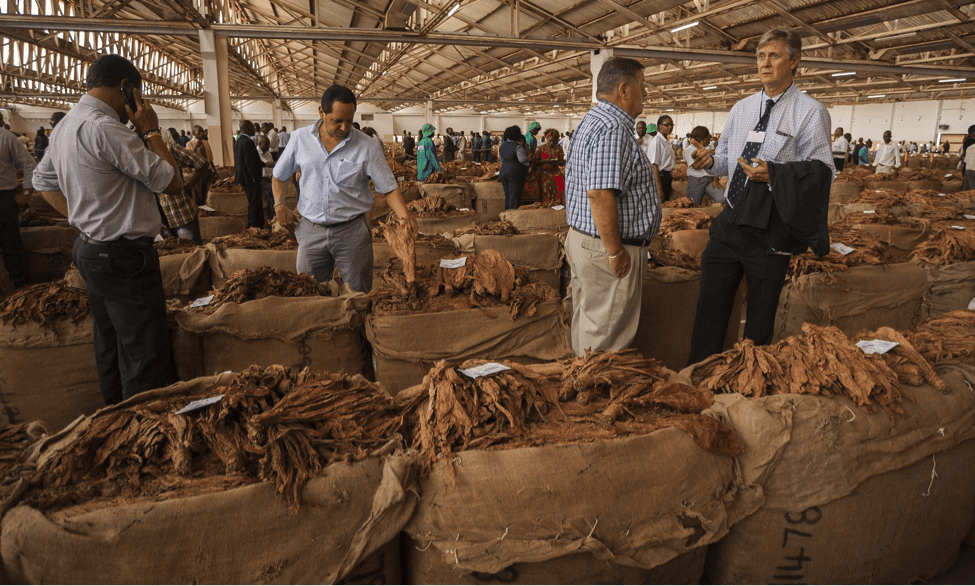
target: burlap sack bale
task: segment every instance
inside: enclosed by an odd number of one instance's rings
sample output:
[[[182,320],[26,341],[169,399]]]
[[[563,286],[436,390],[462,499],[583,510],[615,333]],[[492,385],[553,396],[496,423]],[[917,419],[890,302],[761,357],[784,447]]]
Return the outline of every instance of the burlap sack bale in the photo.
[[[336,297],[270,297],[242,303],[225,303],[209,315],[186,307],[175,314],[178,325],[174,342],[178,376],[183,380],[225,371],[241,371],[253,364],[264,366],[276,364],[297,369],[308,367],[317,370],[363,374],[369,360],[362,333],[364,316],[368,309],[368,299],[365,294],[355,292],[347,285],[332,284]]]
[[[830,195],[830,204],[836,203],[845,204],[850,202],[858,197],[861,188],[859,183],[851,181],[834,181],[831,186]]]
[[[531,277],[559,291],[561,284],[561,272],[564,256],[563,242],[557,233],[537,233],[535,234],[494,235],[464,234],[460,236],[454,236],[453,240],[461,252],[480,255],[487,250],[497,250],[505,259],[513,264],[529,268]]]
[[[941,193],[949,194],[953,194],[961,191],[962,181],[950,180],[947,179],[942,181],[940,189],[935,189]]]
[[[192,294],[201,294],[209,288],[211,283],[210,277],[211,273],[208,263],[209,255],[213,252],[209,249],[201,247],[191,252],[159,256],[159,262],[164,292],[167,297],[185,297]],[[75,267],[65,273],[65,280],[72,286],[85,289],[86,285],[79,272]]]
[[[63,215],[47,202],[45,198],[39,193],[36,192],[28,198],[28,207],[39,216],[46,218],[57,220],[64,220],[65,216]]]
[[[209,252],[208,261],[212,286],[216,288],[222,287],[231,274],[242,269],[250,269],[265,266],[285,271],[296,272],[297,250],[267,250],[233,249],[220,250],[211,244],[205,246]]]
[[[455,212],[450,212],[446,217],[418,218],[418,229],[419,233],[436,235],[450,233],[458,229],[474,226],[480,221],[480,215],[473,211],[462,212],[459,211]]]
[[[499,218],[509,222],[523,233],[549,232],[562,233],[567,232],[569,228],[566,218],[566,212],[564,206],[562,209],[544,208],[528,208],[502,211]]]
[[[516,563],[498,572],[475,572],[458,570],[453,566],[454,558],[433,547],[422,548],[416,541],[411,540],[406,544],[407,552],[408,584],[571,584],[695,584],[700,581],[706,557],[707,547],[700,547],[651,569],[638,568],[600,560],[591,553],[570,554],[543,562]]]
[[[376,380],[392,394],[420,382],[438,360],[447,359],[459,362],[472,358],[529,362],[558,360],[571,354],[566,319],[560,299],[552,299],[538,304],[534,316],[520,316],[514,321],[510,320],[508,306],[411,315],[385,316],[368,315],[366,319],[366,336],[372,348]]]
[[[28,279],[30,283],[39,283],[60,280],[71,267],[71,253],[74,242],[79,232],[75,227],[58,225],[52,226],[25,227],[20,229],[27,260]]]
[[[975,297],[975,261],[969,261],[925,268],[929,289],[924,299],[924,313],[926,317],[932,317],[959,309],[966,309]]]
[[[918,157],[908,157],[905,161],[905,167],[913,169],[922,168],[922,160]]]
[[[399,442],[392,441],[360,462],[333,464],[316,473],[301,492],[301,508],[296,515],[282,501],[273,481],[246,485],[235,488],[197,491],[189,497],[186,489],[174,491],[168,498],[92,503],[46,514],[24,505],[12,509],[3,519],[0,548],[6,573],[18,583],[335,583],[348,576],[377,575],[371,558],[376,551],[387,551],[413,512],[417,496],[413,467],[415,455],[398,449]],[[103,415],[138,404],[180,396],[207,398],[233,374],[182,383],[140,395],[96,414]],[[86,418],[40,445],[38,459],[54,458],[94,421]],[[399,572],[390,567],[383,576],[395,578]]]
[[[695,205],[694,210],[702,211],[715,218],[723,211],[725,205],[718,203],[710,205],[697,207]],[[661,207],[661,217],[664,218],[676,213],[680,213],[681,210],[687,208]]]
[[[483,222],[490,222],[500,220],[500,215],[505,209],[505,199],[503,187],[500,182],[490,181],[479,181],[473,183],[476,198],[475,205],[478,221]]]
[[[404,563],[401,551],[400,535],[391,540],[361,561],[358,565],[353,568],[337,583],[347,585],[406,584],[403,572]]]
[[[473,204],[475,193],[473,185],[469,183],[451,184],[435,184],[423,183],[419,185],[421,197],[436,196],[442,197],[445,201],[458,209],[473,209]]]
[[[220,213],[232,216],[242,216],[246,217],[248,204],[246,195],[240,186],[236,184],[232,184],[232,188],[215,186],[211,187],[207,195],[206,205]]]
[[[202,239],[205,241],[222,236],[238,233],[246,229],[246,217],[242,216],[218,215],[211,216],[201,216],[199,219]]]
[[[635,338],[631,346],[646,357],[658,359],[667,368],[678,370],[685,368],[690,357],[690,343],[700,287],[701,272],[677,267],[649,268],[645,274],[642,290],[640,320]],[[743,284],[736,295],[725,341],[725,349],[730,349],[738,340],[738,334],[743,313],[745,289]]]
[[[672,180],[672,198],[676,198],[687,197],[687,180]]]
[[[700,259],[709,240],[709,229],[699,229],[697,230],[679,230],[663,235],[661,241],[664,249],[680,251],[696,259]]]
[[[1,420],[11,424],[39,420],[45,422],[50,430],[57,431],[80,416],[93,413],[104,406],[99,384],[92,337],[92,319],[89,315],[74,323],[69,320],[52,321],[50,329],[37,321],[17,326],[0,324],[0,400],[2,404]]]
[[[888,225],[884,224],[854,224],[854,228],[868,232],[881,242],[890,245],[888,251],[891,263],[898,263],[907,262],[916,246],[929,238],[932,229],[931,222],[923,219],[915,219],[909,224]]]
[[[718,396],[711,412],[735,430],[747,449],[738,459],[745,488],[737,493],[738,503],[746,509],[762,502],[759,512],[736,519],[727,537],[710,547],[706,576],[711,584],[804,582],[809,583],[910,583],[944,573],[957,559],[961,539],[972,526],[975,472],[970,463],[975,455],[975,400],[963,370],[947,366],[939,371],[950,387],[944,393],[930,386],[904,387],[918,403],[905,399],[901,403],[907,418],[894,417],[893,425],[882,410],[869,415],[846,399],[789,394],[750,399],[737,395]]]
[[[850,337],[860,331],[886,326],[909,331],[923,319],[923,301],[929,290],[927,271],[913,263],[900,263],[891,265],[860,266],[833,273],[834,281],[826,274],[808,274],[786,283],[781,293],[775,320],[776,325],[775,342],[800,333],[802,324],[808,322],[823,326],[829,325],[836,326]]]
[[[729,528],[726,506],[736,489],[733,459],[701,449],[683,430],[668,428],[645,435],[573,445],[555,445],[503,450],[468,450],[454,454],[455,481],[443,462],[438,462],[420,487],[423,496],[406,530],[427,552],[426,559],[451,567],[438,573],[452,577],[478,572],[504,575],[515,564],[555,566],[563,556],[584,556],[574,560],[593,570],[600,562],[605,573],[593,583],[606,583],[627,576],[615,565],[650,570],[690,553],[682,561],[685,583],[697,583],[701,572],[700,557],[691,552],[724,536]]]
[[[855,203],[845,204],[839,204],[830,202],[828,209],[828,224],[831,224],[842,219],[851,213],[859,211],[864,211],[875,210],[877,207],[872,204]]]
[[[888,180],[866,179],[868,189],[889,189],[901,193],[906,193],[909,189],[908,182],[899,180]]]
[[[942,182],[943,181],[930,179],[925,179],[921,180],[909,180],[907,183],[907,191],[920,190],[932,190],[941,192]]]

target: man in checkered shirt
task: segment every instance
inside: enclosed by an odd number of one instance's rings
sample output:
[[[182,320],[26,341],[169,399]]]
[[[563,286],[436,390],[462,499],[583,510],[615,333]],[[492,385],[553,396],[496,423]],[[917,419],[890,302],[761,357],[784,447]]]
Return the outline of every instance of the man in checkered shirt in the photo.
[[[633,59],[611,58],[605,62],[597,77],[597,104],[587,114],[575,132],[569,146],[566,168],[566,197],[567,219],[571,229],[566,238],[566,255],[572,271],[572,315],[571,338],[573,351],[581,357],[588,350],[619,350],[628,347],[635,337],[639,319],[643,278],[646,267],[647,244],[660,227],[660,201],[650,162],[634,135],[635,118],[641,114],[645,95],[643,66]]]

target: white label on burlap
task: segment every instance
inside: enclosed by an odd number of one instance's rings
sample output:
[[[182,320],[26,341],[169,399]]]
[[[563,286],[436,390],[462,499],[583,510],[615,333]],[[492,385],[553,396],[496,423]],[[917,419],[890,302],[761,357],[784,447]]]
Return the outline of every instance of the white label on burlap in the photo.
[[[208,306],[213,299],[214,295],[203,297],[196,300],[189,306],[192,308],[196,308]]]
[[[876,210],[865,210],[861,213],[866,214],[875,214],[876,212]]]
[[[440,262],[440,267],[445,268],[454,269],[459,268],[465,266],[467,259],[465,256],[464,258],[454,259],[442,259]]]
[[[973,298],[968,305],[967,309],[970,310],[975,310],[975,298]]]
[[[884,354],[900,344],[895,342],[879,339],[872,340],[861,340],[855,344],[866,354]]]
[[[561,210],[565,209],[565,206],[563,205],[556,205],[558,206],[554,206],[550,209],[555,210]]]
[[[954,225],[950,228],[957,230],[964,230],[967,229],[963,226]]]
[[[460,370],[461,373],[471,378],[477,378],[487,376],[508,370],[510,370],[510,367],[497,363],[487,363],[476,367]]]
[[[459,211],[466,212],[471,210],[468,208],[459,208]]]
[[[975,215],[973,215],[966,214],[965,213],[964,218],[970,220],[975,220]]]
[[[197,208],[208,212],[213,212],[218,211],[206,205],[201,205]]]
[[[938,193],[937,195],[940,197],[946,197],[946,194],[944,193]]]
[[[188,413],[216,403],[222,400],[225,395],[221,394],[221,395],[216,396],[205,399],[197,400],[191,402],[185,406],[180,410],[175,413],[179,415]]]
[[[844,244],[839,242],[831,244],[832,249],[845,256],[853,252],[855,249]]]
[[[947,178],[951,178],[954,176],[951,174],[947,174],[943,177]]]

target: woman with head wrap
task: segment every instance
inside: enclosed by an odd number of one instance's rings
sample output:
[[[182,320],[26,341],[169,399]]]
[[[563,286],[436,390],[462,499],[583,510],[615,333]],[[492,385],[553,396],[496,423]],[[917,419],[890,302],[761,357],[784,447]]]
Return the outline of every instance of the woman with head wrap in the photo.
[[[520,143],[523,139],[519,126],[511,126],[504,131],[502,142],[499,149],[499,157],[502,163],[500,171],[500,178],[505,194],[505,210],[516,209],[519,204],[524,188],[530,162],[530,158],[526,148]]]
[[[431,175],[436,172],[441,172],[442,168],[436,158],[436,152],[434,143],[432,138],[436,129],[433,125],[428,123],[423,125],[420,132],[421,136],[417,148],[417,177],[418,181],[424,181]]]
[[[534,121],[529,124],[528,131],[525,135],[526,147],[529,152],[533,154],[537,150],[538,142],[536,136],[542,128],[537,121]]]
[[[548,129],[544,134],[544,142],[534,153],[532,160],[536,166],[540,196],[540,201],[544,204],[550,206],[564,204],[564,193],[565,189],[563,168],[565,164],[565,154],[563,149],[559,144],[560,133],[555,129]]]

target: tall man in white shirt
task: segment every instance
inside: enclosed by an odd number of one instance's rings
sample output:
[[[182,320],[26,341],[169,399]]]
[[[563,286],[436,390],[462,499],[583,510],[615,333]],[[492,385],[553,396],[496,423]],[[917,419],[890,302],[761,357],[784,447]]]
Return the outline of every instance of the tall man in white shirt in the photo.
[[[0,253],[8,274],[15,287],[22,287],[28,284],[28,263],[20,232],[20,212],[15,197],[18,186],[17,171],[22,170],[24,177],[25,195],[32,194],[32,175],[36,165],[34,158],[12,132],[3,128],[4,118],[0,113]]]
[[[883,141],[878,147],[874,155],[874,165],[876,165],[876,173],[889,174],[896,177],[901,164],[901,157],[899,149],[896,143],[892,142],[892,135],[891,131],[885,131],[883,135]]]

